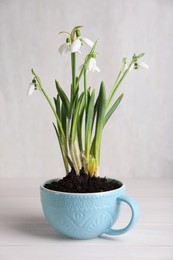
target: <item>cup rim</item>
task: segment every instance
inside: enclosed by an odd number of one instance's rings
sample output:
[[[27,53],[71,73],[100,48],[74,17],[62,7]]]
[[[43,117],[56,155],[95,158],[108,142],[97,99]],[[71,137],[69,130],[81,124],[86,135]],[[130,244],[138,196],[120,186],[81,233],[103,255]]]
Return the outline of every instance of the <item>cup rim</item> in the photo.
[[[84,193],[78,193],[66,192],[51,190],[44,187],[44,186],[46,183],[50,183],[50,182],[59,180],[62,178],[52,178],[54,179],[50,179],[46,181],[41,185],[40,186],[40,190],[45,190],[52,193],[57,194],[65,195],[82,196],[88,196],[101,195],[105,194],[105,195],[109,193],[114,193],[119,191],[125,189],[125,184],[124,184],[120,181],[116,179],[110,178],[106,178],[109,180],[113,180],[121,184],[121,186],[119,188],[107,191],[100,192]]]

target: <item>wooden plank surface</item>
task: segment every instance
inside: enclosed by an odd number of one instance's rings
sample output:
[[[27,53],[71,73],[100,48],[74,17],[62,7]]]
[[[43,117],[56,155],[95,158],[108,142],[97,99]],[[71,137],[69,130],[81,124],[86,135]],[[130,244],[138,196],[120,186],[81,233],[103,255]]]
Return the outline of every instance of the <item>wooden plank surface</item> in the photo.
[[[39,195],[39,185],[42,181],[37,179],[27,180],[10,180],[4,179],[0,181],[0,260],[41,259],[83,259],[81,260],[90,259],[149,259],[168,259],[173,260],[173,179],[152,179],[148,180],[144,179],[133,179],[122,180],[126,183],[127,195],[132,197],[138,202],[140,209],[140,218],[135,228],[128,233],[116,237],[103,235],[102,237],[95,239],[83,241],[77,240],[71,240],[56,232],[49,226],[43,216]],[[116,227],[121,227],[125,226],[129,219],[130,215],[130,209],[125,205],[123,205],[119,221],[116,223]]]

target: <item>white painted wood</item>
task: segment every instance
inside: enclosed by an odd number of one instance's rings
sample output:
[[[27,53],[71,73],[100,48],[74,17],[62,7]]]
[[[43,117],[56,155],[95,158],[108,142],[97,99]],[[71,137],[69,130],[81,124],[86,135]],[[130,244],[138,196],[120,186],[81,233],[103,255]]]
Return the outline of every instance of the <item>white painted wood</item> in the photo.
[[[9,180],[3,179],[0,183],[0,260],[14,260],[27,259],[31,260],[48,259],[74,260],[97,259],[122,259],[126,260],[147,259],[164,259],[173,259],[173,190],[172,188],[173,180],[152,179],[148,180],[138,179],[133,180],[131,179],[124,180],[127,187],[127,194],[132,197],[138,202],[140,209],[140,217],[138,223],[135,228],[128,233],[121,236],[113,237],[104,235],[97,239],[82,241],[68,239],[54,231],[47,223],[43,216],[39,195],[39,184],[43,181],[39,179],[21,180]],[[125,204],[122,208],[120,219],[114,227],[122,227],[126,225],[130,216],[130,210]],[[8,191],[5,190],[8,186]]]

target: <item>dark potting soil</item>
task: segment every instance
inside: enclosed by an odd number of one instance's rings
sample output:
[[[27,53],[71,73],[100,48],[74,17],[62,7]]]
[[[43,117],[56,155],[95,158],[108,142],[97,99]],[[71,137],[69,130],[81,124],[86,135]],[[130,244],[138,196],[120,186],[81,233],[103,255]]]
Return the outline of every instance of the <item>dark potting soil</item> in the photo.
[[[58,181],[54,181],[51,183],[47,184],[46,183],[44,187],[51,190],[58,191],[76,193],[91,193],[108,191],[116,189],[121,187],[122,184],[116,181],[111,181],[106,178],[97,177],[93,176],[90,176],[85,173],[83,169],[81,169],[80,174],[81,175],[76,175],[73,169],[67,176],[66,176]]]

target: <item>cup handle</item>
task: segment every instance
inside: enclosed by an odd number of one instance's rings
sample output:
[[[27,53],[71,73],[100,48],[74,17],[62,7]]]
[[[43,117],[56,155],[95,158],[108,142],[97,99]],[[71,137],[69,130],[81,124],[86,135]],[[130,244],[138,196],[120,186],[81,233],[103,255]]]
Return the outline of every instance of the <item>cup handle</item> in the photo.
[[[124,195],[120,195],[117,199],[120,203],[121,201],[129,205],[131,209],[132,215],[130,221],[127,226],[121,229],[109,229],[103,233],[110,235],[120,235],[127,232],[130,229],[136,224],[139,214],[139,209],[137,204],[133,199],[128,197]]]

